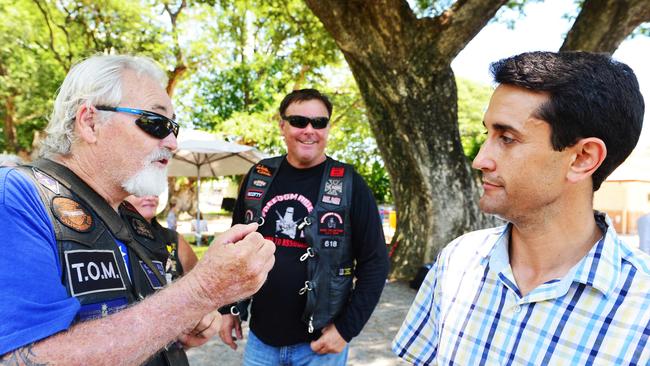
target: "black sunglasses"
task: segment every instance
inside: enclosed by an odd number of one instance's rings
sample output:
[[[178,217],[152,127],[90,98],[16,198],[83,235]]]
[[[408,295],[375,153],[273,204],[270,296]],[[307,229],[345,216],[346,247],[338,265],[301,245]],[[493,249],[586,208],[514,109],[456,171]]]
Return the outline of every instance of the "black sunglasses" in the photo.
[[[177,122],[167,117],[157,113],[138,109],[118,107],[100,106],[95,106],[96,110],[127,113],[140,116],[135,121],[136,125],[146,133],[158,139],[163,139],[171,133],[176,137],[178,136],[179,126]]]
[[[286,121],[292,126],[296,128],[306,128],[310,122],[314,129],[322,129],[328,126],[329,121],[329,117],[319,117],[311,118],[303,116],[293,115],[295,116],[281,116],[282,119]]]

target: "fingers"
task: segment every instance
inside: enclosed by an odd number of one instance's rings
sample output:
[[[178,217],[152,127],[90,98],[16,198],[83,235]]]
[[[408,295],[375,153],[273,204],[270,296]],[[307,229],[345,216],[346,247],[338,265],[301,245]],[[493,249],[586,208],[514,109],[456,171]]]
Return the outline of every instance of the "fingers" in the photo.
[[[235,350],[237,349],[237,344],[235,343],[235,339],[242,339],[241,329],[241,325],[238,319],[235,319],[235,316],[231,315],[224,315],[222,318],[222,323],[219,331],[219,335],[222,341],[232,349]],[[232,332],[235,328],[237,338],[233,339]]]
[[[325,349],[325,346],[321,335],[321,338],[311,342],[310,345],[312,351],[318,354],[323,354],[327,353]]]
[[[255,232],[258,227],[258,223],[252,223],[247,225],[243,225],[239,224],[234,226],[214,239],[213,243],[214,242],[221,244],[232,243],[238,242],[251,233]]]
[[[237,320],[235,320],[235,330],[237,339],[243,339],[242,329],[241,326],[241,322]]]

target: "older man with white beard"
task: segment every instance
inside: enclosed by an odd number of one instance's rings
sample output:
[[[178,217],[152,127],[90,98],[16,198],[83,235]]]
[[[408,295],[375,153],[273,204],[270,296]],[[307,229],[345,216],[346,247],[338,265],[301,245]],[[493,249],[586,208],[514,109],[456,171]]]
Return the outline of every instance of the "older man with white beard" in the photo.
[[[0,169],[0,284],[0,356],[0,364],[9,364],[174,365],[188,364],[183,349],[205,343],[217,329],[210,312],[220,306],[251,295],[260,288],[274,262],[274,245],[255,233],[257,225],[238,225],[219,237],[192,271],[172,284],[166,283],[162,266],[167,256],[150,227],[131,205],[121,204],[128,195],[159,195],[166,183],[166,167],[176,146],[177,124],[174,120],[172,103],[165,91],[166,77],[151,59],[128,56],[94,56],[76,65],[66,77],[57,96],[40,159],[28,166]]]

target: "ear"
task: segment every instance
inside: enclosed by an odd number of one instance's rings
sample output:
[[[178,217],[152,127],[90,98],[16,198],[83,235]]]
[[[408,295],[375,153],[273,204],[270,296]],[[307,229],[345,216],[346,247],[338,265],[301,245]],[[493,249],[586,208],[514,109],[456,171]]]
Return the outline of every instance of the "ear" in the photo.
[[[97,111],[93,106],[89,106],[85,104],[79,107],[76,114],[74,124],[74,128],[76,132],[79,139],[88,143],[95,143],[97,139],[96,134],[95,126],[97,118]]]
[[[571,147],[575,154],[574,159],[567,174],[567,178],[570,182],[575,183],[579,182],[592,176],[602,163],[607,155],[607,149],[605,144],[601,139],[594,137],[580,139],[574,146]]]

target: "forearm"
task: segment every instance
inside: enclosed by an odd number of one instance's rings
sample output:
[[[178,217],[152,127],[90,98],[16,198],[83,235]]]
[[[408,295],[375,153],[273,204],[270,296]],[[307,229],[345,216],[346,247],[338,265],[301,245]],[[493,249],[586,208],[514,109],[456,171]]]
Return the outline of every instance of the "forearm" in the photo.
[[[179,233],[179,255],[181,263],[184,273],[186,273],[193,269],[198,261],[198,259],[196,255],[190,246],[184,238]]]
[[[182,278],[169,287],[133,306],[104,318],[79,323],[64,331],[33,344],[11,352],[0,358],[0,365],[70,365],[74,364],[101,365],[137,365],[141,364],[180,335],[182,331],[193,326],[203,315],[213,309],[209,301],[198,296],[200,289],[192,278]]]

